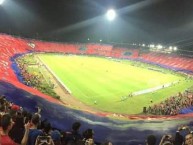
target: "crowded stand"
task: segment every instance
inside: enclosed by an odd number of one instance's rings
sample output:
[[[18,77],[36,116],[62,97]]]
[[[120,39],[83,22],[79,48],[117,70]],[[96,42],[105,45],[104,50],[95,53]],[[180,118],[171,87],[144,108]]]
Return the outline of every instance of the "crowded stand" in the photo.
[[[16,59],[16,62],[20,70],[20,74],[17,74],[22,78],[22,82],[26,85],[30,87],[32,87],[36,89],[41,91],[41,92],[45,94],[50,95],[55,98],[59,99],[60,97],[53,90],[55,86],[54,85],[51,81],[49,76],[46,75],[45,71],[47,71],[44,64],[42,64],[36,60],[36,59],[33,54],[31,54],[27,55],[28,59],[26,60],[23,58]],[[41,70],[40,67],[41,66],[43,66],[44,66],[44,67],[41,67]],[[30,70],[29,68],[30,65]]]
[[[42,74],[33,74],[28,72],[26,66],[33,62],[25,62],[15,59],[19,56],[35,52],[50,52],[68,54],[95,55],[117,58],[128,59],[152,63],[179,71],[183,71],[191,73],[193,72],[193,59],[175,55],[176,56],[171,56],[163,54],[158,54],[153,52],[145,53],[140,53],[140,50],[132,48],[131,49],[115,47],[111,45],[95,44],[67,44],[47,42],[32,40],[28,40],[17,38],[8,35],[0,34],[0,49],[1,53],[0,58],[0,80],[11,83],[25,90],[40,96],[47,97],[49,98],[40,92],[47,93],[43,91],[46,88],[41,88],[41,83],[45,82]],[[28,112],[18,105],[8,101],[5,96],[1,96],[0,99],[0,123],[1,129],[0,144],[5,145],[24,144],[31,145],[47,144],[64,145],[78,145],[85,144],[89,145],[100,144],[108,145],[113,144],[109,141],[104,141],[104,143],[99,143],[94,140],[94,131],[88,127],[83,133],[79,132],[79,128],[83,125],[79,122],[74,122],[72,125],[72,130],[62,130],[59,128],[54,128],[48,118],[41,120],[41,110],[39,107],[36,113]],[[159,104],[154,104],[148,108],[146,114],[161,115],[178,115],[183,108],[187,108],[193,106],[193,92],[183,92],[169,98]],[[160,140],[154,135],[147,136],[147,140],[146,144],[152,145],[160,142],[161,145],[172,144],[180,145],[181,144],[185,144],[190,145],[193,140],[193,136],[189,126],[183,126],[178,128],[177,132],[171,135],[163,135],[163,138]],[[20,69],[20,74],[16,73],[14,64]],[[180,132],[185,130],[187,131],[186,135],[181,135]],[[19,75],[23,80],[18,81]],[[50,82],[49,86],[52,88],[54,87]],[[36,88],[37,87],[41,92],[37,91]]]
[[[94,140],[94,130],[89,128],[81,133],[79,129],[81,128],[81,122],[74,122],[72,125],[72,129],[68,131],[65,131],[54,128],[52,126],[48,119],[41,120],[41,108],[37,107],[37,112],[35,113],[28,112],[21,107],[13,103],[6,100],[6,96],[1,96],[0,99],[0,141],[1,145],[15,145],[19,144],[24,145],[112,145],[111,141],[104,141],[103,143],[99,143]],[[186,125],[182,125],[172,134],[163,134],[162,138],[160,139],[154,135],[148,135],[145,140],[143,144],[154,145],[158,144],[161,145],[182,145],[184,144],[188,145],[192,145],[193,141],[193,135],[190,127]]]
[[[179,94],[175,96],[173,96],[158,104],[152,105],[154,106],[149,106],[149,108],[148,108],[146,113],[157,115],[176,115],[182,113],[180,112],[183,108],[187,108],[193,106],[193,93],[188,91],[187,91],[183,93],[179,92]]]
[[[12,102],[7,101],[5,96],[1,96],[0,99],[0,141],[1,145],[14,145],[18,144],[25,145],[60,145],[93,145],[97,144],[104,145],[109,145],[113,144],[109,141],[104,141],[104,143],[97,143],[94,139],[94,131],[89,128],[82,132],[84,133],[79,132],[80,126],[81,128],[81,123],[79,122],[74,122],[72,125],[72,130],[66,131],[62,131],[52,127],[52,126],[48,119],[41,120],[41,108],[37,107],[37,112],[35,113],[28,112],[22,108],[22,107],[12,103]]]

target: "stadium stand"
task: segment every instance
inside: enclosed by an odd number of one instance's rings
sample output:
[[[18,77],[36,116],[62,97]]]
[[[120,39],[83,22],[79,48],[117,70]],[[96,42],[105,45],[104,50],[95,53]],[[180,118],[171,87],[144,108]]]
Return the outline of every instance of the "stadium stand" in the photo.
[[[147,54],[141,54],[140,57],[142,59],[145,61],[151,62],[156,64],[164,66],[169,67],[172,69],[174,69],[178,71],[184,71],[193,72],[193,65],[190,65],[193,63],[193,59],[191,58],[189,58],[181,56],[174,55],[168,54],[164,54],[152,52],[151,52]]]
[[[112,57],[126,59],[133,59],[147,62],[156,64],[165,67],[188,73],[193,73],[193,58],[187,58],[182,56],[161,54],[153,52],[145,53],[140,53],[139,50],[132,48],[131,49],[114,47],[110,45],[96,44],[66,44],[51,42],[46,42],[34,40],[29,40],[18,38],[4,34],[0,34],[0,85],[0,90],[1,95],[5,94],[7,100],[12,101],[7,103],[9,110],[13,104],[11,102],[13,102],[18,105],[21,106],[31,113],[35,112],[35,106],[42,106],[42,119],[49,119],[53,127],[63,130],[68,130],[71,125],[72,121],[75,121],[75,119],[81,120],[88,120],[87,123],[82,124],[82,128],[88,128],[88,125],[96,131],[96,141],[102,142],[104,138],[109,140],[109,139],[120,145],[122,144],[127,145],[124,143],[131,143],[126,138],[140,140],[139,142],[135,142],[135,144],[142,144],[141,138],[145,138],[149,130],[144,134],[139,137],[136,135],[141,131],[136,131],[136,134],[129,135],[129,132],[125,132],[128,134],[123,134],[122,130],[114,129],[112,133],[112,127],[106,126],[105,125],[106,129],[102,126],[103,122],[107,122],[111,124],[127,125],[127,123],[115,121],[113,121],[105,117],[98,118],[94,115],[87,112],[83,112],[76,110],[71,114],[68,108],[61,106],[59,101],[49,96],[44,94],[33,88],[27,86],[20,82],[17,74],[19,71],[16,63],[14,62],[15,58],[28,53],[35,52],[54,52],[68,54],[77,54],[96,55],[108,57]],[[102,121],[98,124],[89,124],[88,122],[94,122],[98,120]],[[185,127],[178,130],[178,131],[186,129],[188,130],[188,127]],[[5,110],[1,110],[1,114],[5,114]],[[161,142],[163,142],[166,136],[164,136]],[[59,140],[54,140],[54,136],[52,139],[57,142]],[[12,138],[15,142],[17,139]],[[17,110],[19,114],[21,110]],[[22,126],[22,127],[24,131],[24,126]],[[4,100],[5,98],[0,98]],[[20,135],[20,140],[22,135]],[[173,139],[172,141],[177,141]],[[3,106],[1,103],[1,107]]]
[[[49,144],[50,145],[112,145],[111,141],[104,141],[104,143],[99,143],[95,141],[94,136],[94,132],[91,128],[85,130],[82,135],[79,131],[81,124],[80,122],[74,122],[72,125],[72,130],[70,131],[58,130],[52,127],[51,123],[47,119],[41,120],[41,108],[37,108],[37,112],[33,114],[25,110],[21,107],[6,100],[6,96],[0,96],[0,138],[0,143],[3,145],[15,145],[19,144],[24,145],[28,144],[33,145]],[[183,144],[192,145],[193,139],[192,132],[190,126],[183,125],[178,127],[177,131],[170,134],[163,134],[162,138],[159,139],[156,135],[150,135],[146,136],[146,140],[141,143],[145,143],[149,145],[163,144],[176,145],[181,145]],[[131,144],[139,144],[139,142],[135,142],[131,141]],[[127,139],[130,140],[130,138]]]

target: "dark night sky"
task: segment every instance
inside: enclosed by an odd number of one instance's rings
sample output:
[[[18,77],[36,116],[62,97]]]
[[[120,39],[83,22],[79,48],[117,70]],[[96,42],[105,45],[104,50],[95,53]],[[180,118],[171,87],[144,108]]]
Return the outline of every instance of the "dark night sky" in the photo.
[[[154,43],[159,43],[167,45],[175,45],[183,49],[192,48],[193,46],[193,22],[193,0],[6,0],[1,7],[0,5],[0,32],[31,38],[36,38],[44,40],[79,42],[86,42],[89,37],[91,42],[98,42],[101,38],[105,42],[110,34],[111,41],[119,43],[147,43],[145,44]],[[105,18],[104,15],[109,8],[116,8],[118,17],[112,22],[108,22]]]

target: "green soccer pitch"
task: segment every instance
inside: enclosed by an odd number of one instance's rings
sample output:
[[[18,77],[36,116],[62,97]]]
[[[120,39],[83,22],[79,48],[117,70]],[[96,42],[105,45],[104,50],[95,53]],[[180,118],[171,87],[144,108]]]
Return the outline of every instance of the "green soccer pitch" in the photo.
[[[162,68],[141,63],[137,62],[133,62],[126,60],[117,60],[109,58],[105,58],[89,56],[64,55],[50,54],[38,54],[39,57],[54,73],[70,90],[73,96],[89,106],[102,111],[118,113],[129,114],[138,114],[142,113],[143,107],[155,104],[160,102],[171,96],[183,91],[189,87],[193,84],[192,80],[187,81],[184,76],[178,74],[168,70]],[[163,88],[153,92],[134,96],[132,97],[128,97],[129,94],[132,93],[165,85],[166,84],[179,81],[179,83]],[[150,102],[152,99],[153,103]]]

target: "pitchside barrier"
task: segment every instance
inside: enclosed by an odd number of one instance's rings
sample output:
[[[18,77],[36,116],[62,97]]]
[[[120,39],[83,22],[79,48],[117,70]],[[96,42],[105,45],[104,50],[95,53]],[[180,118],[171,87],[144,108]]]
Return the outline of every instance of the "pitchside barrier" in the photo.
[[[47,70],[51,73],[54,78],[58,83],[60,86],[61,87],[65,90],[70,94],[71,94],[71,92],[69,88],[63,83],[51,69],[43,62],[43,60],[38,57],[36,57],[40,60],[39,61],[43,63]]]

